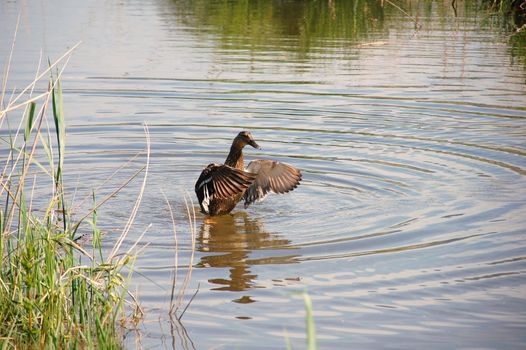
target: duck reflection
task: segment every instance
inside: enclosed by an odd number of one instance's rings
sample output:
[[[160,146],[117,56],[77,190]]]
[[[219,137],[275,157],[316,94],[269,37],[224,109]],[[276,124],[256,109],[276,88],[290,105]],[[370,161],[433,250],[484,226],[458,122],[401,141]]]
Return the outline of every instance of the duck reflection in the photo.
[[[213,290],[241,291],[253,288],[262,288],[256,284],[257,275],[250,272],[250,267],[253,265],[294,263],[299,254],[280,255],[276,250],[292,249],[290,240],[281,238],[279,235],[266,232],[259,220],[250,218],[246,212],[238,212],[232,215],[219,216],[205,219],[200,228],[196,249],[205,254],[200,260],[197,267],[210,267],[229,268],[229,277],[209,279],[209,282],[219,286]],[[236,302],[245,303],[254,302],[249,298],[241,298]],[[256,257],[255,251],[261,251]]]

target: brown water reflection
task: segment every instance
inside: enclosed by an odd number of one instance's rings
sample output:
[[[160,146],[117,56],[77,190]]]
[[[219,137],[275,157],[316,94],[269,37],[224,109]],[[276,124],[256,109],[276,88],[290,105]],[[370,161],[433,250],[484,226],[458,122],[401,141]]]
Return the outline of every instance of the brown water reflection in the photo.
[[[241,291],[262,286],[257,286],[257,275],[251,272],[251,266],[265,264],[285,264],[294,263],[299,256],[298,254],[291,254],[276,256],[265,254],[258,254],[258,257],[253,256],[255,251],[266,250],[273,252],[277,250],[292,249],[290,240],[283,238],[279,235],[266,231],[261,221],[250,217],[246,212],[240,211],[230,215],[203,219],[200,229],[196,249],[200,252],[207,254],[202,257],[197,266],[202,267],[229,268],[229,277],[217,277],[208,280],[209,282],[219,286],[211,290]],[[252,302],[248,299],[243,298],[236,300],[241,303]]]

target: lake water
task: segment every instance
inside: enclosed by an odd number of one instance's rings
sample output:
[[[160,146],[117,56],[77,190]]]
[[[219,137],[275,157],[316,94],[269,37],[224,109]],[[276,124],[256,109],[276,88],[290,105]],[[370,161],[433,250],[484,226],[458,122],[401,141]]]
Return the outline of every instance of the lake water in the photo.
[[[435,349],[526,348],[526,84],[524,44],[499,27],[477,1],[458,2],[455,10],[448,1],[399,1],[404,13],[389,2],[339,1],[87,1],[50,1],[1,2],[0,7],[0,61],[5,65],[18,14],[20,23],[8,87],[21,88],[33,79],[41,53],[53,60],[81,40],[64,73],[63,83],[67,133],[66,173],[70,194],[82,199],[129,159],[142,152],[96,192],[101,199],[145,164],[143,123],[148,123],[152,144],[150,173],[141,209],[126,243],[128,247],[147,228],[132,284],[146,313],[138,331],[127,334],[127,347],[202,349],[284,349],[287,337],[296,349],[305,348],[305,309],[300,292],[306,291],[312,299],[318,342],[321,349],[401,349],[426,347]],[[185,193],[196,203],[192,187],[205,164],[224,161],[233,137],[242,129],[251,130],[262,150],[246,149],[245,159],[269,158],[287,162],[303,170],[303,184],[286,196],[272,196],[246,210],[239,206],[232,215],[210,220],[198,213],[194,257],[184,201]],[[98,221],[104,230],[106,247],[111,247],[124,226],[140,188],[138,178],[100,210]],[[176,250],[179,265],[177,292],[189,267],[194,266],[181,311],[198,287],[198,292],[179,324],[168,316]],[[177,249],[165,196],[174,208],[177,232]],[[2,125],[2,136],[17,123]]]

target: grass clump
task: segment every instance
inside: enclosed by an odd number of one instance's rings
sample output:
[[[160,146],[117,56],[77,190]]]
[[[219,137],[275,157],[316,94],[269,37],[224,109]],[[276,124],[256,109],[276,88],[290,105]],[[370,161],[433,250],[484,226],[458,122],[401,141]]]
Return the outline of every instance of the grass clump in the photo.
[[[65,149],[65,129],[60,82],[61,73],[56,68],[58,63],[68,59],[72,49],[40,74],[23,90],[14,95],[5,103],[9,62],[6,69],[0,99],[0,130],[9,129],[0,138],[0,241],[0,348],[122,348],[123,330],[121,326],[136,317],[136,303],[126,307],[129,300],[127,286],[132,265],[136,243],[128,251],[120,252],[121,245],[129,230],[142,196],[148,168],[148,159],[144,171],[144,179],[138,199],[126,226],[112,251],[104,258],[101,246],[101,234],[97,227],[97,208],[112,195],[97,204],[93,195],[93,207],[77,222],[70,213],[62,175]],[[78,241],[80,225],[92,235],[90,247],[82,246]],[[36,83],[47,77],[51,77],[44,92],[33,96]],[[15,119],[18,126],[11,130],[9,122]],[[51,115],[53,122],[47,123]]]

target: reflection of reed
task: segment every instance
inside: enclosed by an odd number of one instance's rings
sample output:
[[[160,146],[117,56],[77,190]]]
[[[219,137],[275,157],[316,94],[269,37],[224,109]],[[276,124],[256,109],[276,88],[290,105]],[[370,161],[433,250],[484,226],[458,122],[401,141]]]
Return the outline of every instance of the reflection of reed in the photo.
[[[186,350],[191,349],[195,350],[196,348],[186,329],[181,322],[181,320],[177,318],[170,314],[170,325],[171,345],[172,349],[177,349],[177,344],[176,340],[179,339],[181,344],[181,347]]]
[[[286,39],[288,44],[284,53],[296,53],[303,57],[312,50],[317,50],[320,40],[332,39],[328,41],[334,46],[335,39],[344,38],[359,42],[367,38],[372,31],[379,30],[388,30],[383,25],[385,14],[393,9],[384,7],[380,1],[339,0],[317,1],[236,1],[182,0],[180,1],[168,1],[168,6],[173,8],[173,12],[177,16],[185,15],[182,20],[191,27],[206,27],[222,38],[219,43],[228,49],[248,49],[255,52],[259,51],[274,50],[281,41],[276,39]],[[201,35],[199,30],[196,34]]]
[[[276,249],[290,248],[291,242],[276,235],[265,231],[258,220],[249,218],[246,212],[238,212],[233,215],[228,215],[206,219],[201,226],[196,248],[199,252],[212,254],[203,256],[197,266],[202,267],[229,267],[230,274],[228,278],[213,278],[208,281],[221,286],[214,290],[241,291],[255,287],[256,274],[251,274],[250,265],[293,263],[298,255],[270,256],[250,259],[251,251],[271,248]]]

